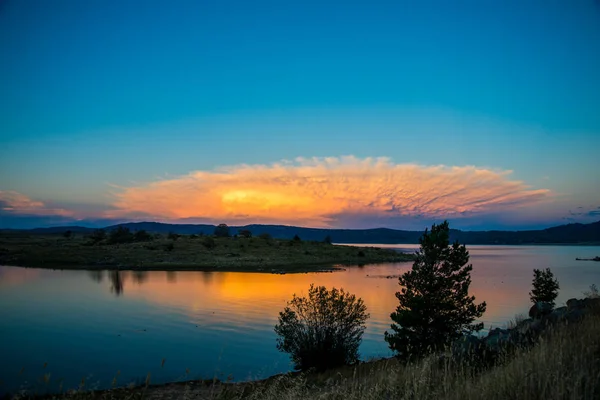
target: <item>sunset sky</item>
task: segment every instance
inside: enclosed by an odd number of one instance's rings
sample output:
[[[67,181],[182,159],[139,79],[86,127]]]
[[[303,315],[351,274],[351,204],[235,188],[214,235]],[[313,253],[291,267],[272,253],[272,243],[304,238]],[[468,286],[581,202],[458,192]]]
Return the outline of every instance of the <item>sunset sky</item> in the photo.
[[[101,226],[126,221],[247,224],[266,223],[320,227],[420,229],[447,218],[455,229],[521,229],[600,220],[600,0],[320,1],[232,1],[0,0],[0,228],[24,228],[59,225]]]

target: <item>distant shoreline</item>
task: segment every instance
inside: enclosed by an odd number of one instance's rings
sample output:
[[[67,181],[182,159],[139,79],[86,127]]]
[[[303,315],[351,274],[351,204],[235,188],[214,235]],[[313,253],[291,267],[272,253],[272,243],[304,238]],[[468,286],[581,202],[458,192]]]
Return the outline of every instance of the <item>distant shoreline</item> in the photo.
[[[326,272],[343,270],[343,266],[401,262],[412,262],[415,256],[394,250],[369,246],[344,246],[312,241],[225,237],[221,238],[190,236],[183,235],[173,239],[160,236],[145,241],[120,244],[92,243],[90,239],[82,236],[66,238],[62,236],[36,235],[29,237],[0,235],[0,265],[30,268],[91,271],[106,270],[137,271],[179,271],[228,272],[289,273]]]

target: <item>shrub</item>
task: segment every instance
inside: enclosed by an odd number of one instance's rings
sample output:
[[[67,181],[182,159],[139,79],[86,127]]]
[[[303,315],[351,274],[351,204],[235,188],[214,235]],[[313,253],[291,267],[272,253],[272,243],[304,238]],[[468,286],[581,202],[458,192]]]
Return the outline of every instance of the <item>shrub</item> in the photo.
[[[600,294],[598,288],[595,284],[591,284],[589,288],[589,291],[582,292],[586,298],[600,298]]]
[[[229,229],[228,225],[224,224],[220,224],[215,228],[214,235],[217,237],[229,237],[230,235]]]
[[[474,319],[482,316],[486,308],[486,303],[474,304],[475,297],[467,294],[471,282],[470,273],[473,265],[468,265],[469,254],[465,246],[456,242],[452,245],[449,244],[449,226],[447,221],[439,225],[433,225],[430,232],[426,231],[420,239],[420,247],[411,270],[403,274],[399,279],[399,283],[403,288],[395,294],[400,303],[390,318],[395,322],[391,326],[393,333],[385,332],[385,338],[391,349],[403,357],[421,357],[429,352],[439,350],[447,346],[466,332],[480,331],[484,324],[473,324]]]
[[[272,240],[272,236],[268,233],[262,233],[258,236],[260,237],[258,238],[268,241]]]
[[[293,238],[293,241],[296,242],[301,242],[301,238],[296,234]]]
[[[172,240],[176,240],[182,235],[173,232],[169,232],[167,236],[168,239]]]
[[[90,241],[94,244],[96,244],[105,240],[107,236],[105,231],[103,229],[99,229],[97,230],[96,230],[91,234],[89,236]]]
[[[252,236],[252,232],[250,230],[244,229],[239,231],[239,236],[245,238],[251,238]]]
[[[205,248],[210,249],[214,249],[216,246],[216,241],[210,236],[205,236],[202,240],[202,244]]]
[[[139,230],[134,233],[133,237],[135,242],[144,242],[153,240],[153,237],[147,231],[143,230]]]
[[[329,291],[323,286],[316,287],[311,284],[308,294],[308,298],[294,296],[285,309],[279,315],[278,323],[275,327],[275,331],[278,336],[277,343],[278,350],[289,353],[296,369],[304,371],[312,368],[322,370],[342,365],[355,363],[358,359],[358,350],[365,327],[365,322],[369,317],[363,300],[342,290],[333,289]]]
[[[554,300],[558,297],[559,284],[550,269],[547,267],[545,271],[534,269],[533,290],[529,293],[531,301],[535,304],[539,302],[545,302],[555,306]]]
[[[129,228],[124,227],[120,225],[119,227],[111,231],[108,238],[108,242],[111,244],[119,244],[130,243],[134,241],[134,235],[130,232]]]
[[[73,236],[73,232],[70,230],[68,230],[63,233],[63,237],[67,239],[71,238]]]
[[[328,235],[324,238],[323,242],[327,244],[332,244],[332,240],[330,235]]]
[[[163,250],[169,252],[174,250],[174,244],[173,242],[169,242],[165,244]]]

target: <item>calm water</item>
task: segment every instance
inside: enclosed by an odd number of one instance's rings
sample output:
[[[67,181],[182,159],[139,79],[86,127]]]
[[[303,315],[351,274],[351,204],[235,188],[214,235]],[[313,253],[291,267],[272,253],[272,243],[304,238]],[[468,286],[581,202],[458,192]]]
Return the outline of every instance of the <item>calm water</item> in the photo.
[[[261,378],[290,369],[288,357],[276,350],[273,329],[280,311],[293,294],[304,294],[311,283],[344,288],[364,299],[371,315],[361,348],[362,359],[390,355],[382,336],[390,323],[389,315],[396,306],[397,279],[385,279],[390,275],[397,275],[411,267],[406,263],[348,267],[344,272],[317,274],[294,274],[280,275],[248,273],[182,272],[120,272],[61,271],[0,267],[0,392],[14,391],[22,387],[56,390],[62,379],[65,387],[76,387],[85,376],[86,387],[99,388],[109,386],[119,370],[118,384],[144,380],[149,372],[153,383],[196,378],[231,377],[235,380]],[[503,325],[516,314],[527,312],[533,268],[551,268],[561,283],[559,304],[572,297],[578,297],[593,283],[600,284],[600,263],[575,261],[575,257],[592,257],[600,254],[600,247],[572,247],[550,246],[525,247],[501,246],[468,246],[474,266],[472,292],[479,301],[485,300],[489,306],[483,318],[486,328]],[[414,250],[416,245],[383,246]],[[49,385],[41,380],[48,373]]]

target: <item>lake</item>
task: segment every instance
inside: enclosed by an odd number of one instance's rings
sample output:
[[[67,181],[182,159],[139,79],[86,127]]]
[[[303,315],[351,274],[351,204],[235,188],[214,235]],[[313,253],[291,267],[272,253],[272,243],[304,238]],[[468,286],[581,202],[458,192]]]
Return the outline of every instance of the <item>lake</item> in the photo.
[[[371,314],[360,350],[362,359],[391,355],[382,336],[391,323],[389,316],[398,304],[394,294],[399,288],[395,277],[411,267],[410,263],[349,266],[341,272],[275,275],[256,273],[206,272],[117,272],[69,271],[0,267],[0,393],[27,388],[42,391],[77,387],[83,379],[86,388],[107,388],[115,378],[118,385],[145,381],[149,372],[152,383],[213,377],[238,381],[262,378],[291,369],[288,355],[277,351],[273,328],[279,313],[293,294],[305,294],[310,284],[341,287],[363,298]],[[468,246],[473,266],[471,292],[480,301],[487,301],[487,311],[482,319],[486,328],[503,326],[517,314],[526,314],[530,306],[528,297],[534,268],[551,268],[561,285],[557,305],[579,296],[593,283],[600,285],[600,262],[575,261],[576,257],[590,258],[600,254],[599,246]],[[377,245],[413,251],[417,245]]]

